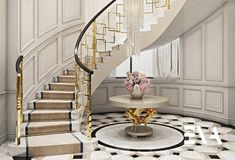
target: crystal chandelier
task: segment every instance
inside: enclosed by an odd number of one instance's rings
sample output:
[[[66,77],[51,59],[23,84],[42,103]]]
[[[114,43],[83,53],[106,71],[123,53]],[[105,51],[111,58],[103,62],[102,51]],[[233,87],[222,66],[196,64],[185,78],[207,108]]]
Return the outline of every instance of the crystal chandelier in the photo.
[[[124,0],[124,11],[126,18],[125,27],[126,25],[127,35],[127,42],[126,40],[127,48],[127,54],[129,57],[135,55],[139,55],[140,53],[141,38],[140,33],[140,28],[143,28],[144,26],[144,0]]]

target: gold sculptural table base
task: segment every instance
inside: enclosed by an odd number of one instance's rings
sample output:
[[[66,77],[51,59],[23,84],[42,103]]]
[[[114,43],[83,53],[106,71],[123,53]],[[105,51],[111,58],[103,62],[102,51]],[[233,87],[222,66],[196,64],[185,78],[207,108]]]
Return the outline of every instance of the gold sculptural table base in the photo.
[[[125,133],[130,136],[133,137],[143,137],[150,136],[153,134],[153,130],[152,128],[147,126],[147,124],[154,115],[156,112],[156,110],[152,108],[129,108],[126,112],[126,114],[130,119],[132,122],[132,126],[130,126],[125,129]],[[144,124],[144,126],[141,126],[141,124]]]

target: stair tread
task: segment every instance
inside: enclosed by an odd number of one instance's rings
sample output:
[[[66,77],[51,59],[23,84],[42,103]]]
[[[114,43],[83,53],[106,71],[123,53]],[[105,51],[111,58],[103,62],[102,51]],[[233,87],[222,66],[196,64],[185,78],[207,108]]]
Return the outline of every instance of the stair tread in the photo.
[[[74,86],[76,84],[72,83],[60,82],[53,82],[55,83],[50,83],[50,85],[63,85]]]
[[[74,137],[73,133],[64,133],[62,134],[57,134],[47,135],[33,136],[27,137],[28,139],[28,143],[29,147],[47,146],[66,145],[75,144],[80,144],[79,140]],[[25,138],[22,138],[23,142]]]
[[[60,100],[48,99],[44,99],[40,100],[33,101],[31,102],[40,103],[70,103],[74,101],[72,100],[62,100],[58,99]]]
[[[75,76],[73,75],[59,75],[61,76],[57,76],[60,77],[71,78],[75,78]]]
[[[50,126],[65,125],[67,125],[73,123],[77,123],[79,122],[72,120],[74,121],[51,121],[39,122],[35,122],[25,123],[27,122],[22,123],[22,127],[26,127],[27,124],[28,126],[29,127],[37,127]]]
[[[38,114],[53,113],[67,113],[72,112],[69,110],[58,110],[54,109],[56,110],[27,110],[22,113],[25,114],[30,114],[28,113],[33,114]],[[75,112],[75,111],[71,111],[73,112]]]
[[[74,93],[74,91],[64,91],[50,90],[45,90],[40,92],[49,93]]]

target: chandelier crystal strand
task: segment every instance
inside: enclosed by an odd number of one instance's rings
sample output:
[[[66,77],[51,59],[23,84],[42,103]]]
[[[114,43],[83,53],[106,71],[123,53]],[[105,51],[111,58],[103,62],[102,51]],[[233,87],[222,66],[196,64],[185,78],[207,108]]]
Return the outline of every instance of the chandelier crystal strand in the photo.
[[[127,47],[127,55],[130,56],[135,55],[139,55],[140,53],[141,36],[140,32],[140,28],[143,28],[144,24],[144,0],[124,0],[124,11],[126,16],[126,20],[127,38],[127,43],[126,41]]]

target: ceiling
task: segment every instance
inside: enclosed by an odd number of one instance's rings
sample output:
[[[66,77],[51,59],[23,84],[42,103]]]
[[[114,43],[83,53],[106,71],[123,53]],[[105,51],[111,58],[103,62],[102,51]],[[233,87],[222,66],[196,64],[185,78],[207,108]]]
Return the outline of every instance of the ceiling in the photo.
[[[148,49],[155,48],[164,44],[182,35],[198,24],[212,14],[218,9],[224,5],[228,0],[186,0],[186,2],[182,10],[181,10],[173,21],[167,29],[162,35],[160,38],[147,48]]]

